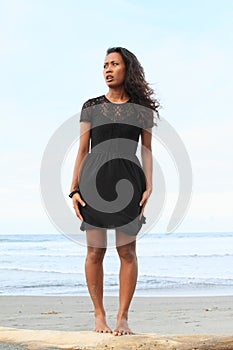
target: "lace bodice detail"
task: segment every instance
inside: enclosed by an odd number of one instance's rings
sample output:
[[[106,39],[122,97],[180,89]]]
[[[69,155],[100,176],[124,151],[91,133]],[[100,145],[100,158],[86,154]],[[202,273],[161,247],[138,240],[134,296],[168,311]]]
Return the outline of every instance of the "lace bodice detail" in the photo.
[[[153,110],[135,103],[130,99],[124,103],[113,103],[107,99],[105,95],[101,95],[101,96],[87,100],[83,105],[80,117],[80,122],[83,121],[89,122],[93,124],[94,120],[98,122],[101,116],[108,118],[109,122],[126,123],[128,122],[140,128],[144,128],[145,129],[153,127],[155,125],[154,120],[154,114]]]

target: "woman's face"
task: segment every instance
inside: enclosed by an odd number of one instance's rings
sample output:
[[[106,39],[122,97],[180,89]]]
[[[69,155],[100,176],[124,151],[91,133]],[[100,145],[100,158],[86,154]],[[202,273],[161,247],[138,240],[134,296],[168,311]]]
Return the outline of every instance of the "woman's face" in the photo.
[[[104,62],[104,70],[103,72],[106,83],[107,84],[109,88],[115,88],[123,85],[125,79],[126,71],[126,67],[123,59],[120,53],[116,52],[114,52],[107,55]]]

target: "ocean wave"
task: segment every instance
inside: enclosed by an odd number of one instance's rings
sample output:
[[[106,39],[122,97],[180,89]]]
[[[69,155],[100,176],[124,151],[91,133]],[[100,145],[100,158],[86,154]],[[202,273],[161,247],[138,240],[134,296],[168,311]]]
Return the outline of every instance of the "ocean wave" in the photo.
[[[84,272],[84,270],[79,270],[81,271],[76,270],[74,271],[68,270],[70,271],[56,270],[48,270],[50,269],[45,270],[41,269],[31,268],[17,267],[12,266],[8,267],[0,267],[0,270],[4,271],[4,270],[8,271],[27,272],[41,273],[58,274],[66,274],[64,275],[73,274],[83,274]]]
[[[219,258],[226,257],[233,257],[233,255],[232,253],[214,254],[210,252],[209,254],[199,254],[195,253],[191,254],[164,254],[142,255],[138,254],[138,257],[147,258],[204,258],[221,257]]]
[[[177,277],[162,276],[154,278],[152,275],[150,279],[148,276],[142,276],[138,279],[137,286],[138,287],[149,288],[152,286],[155,288],[168,287],[172,286],[173,287],[196,286],[196,287],[200,286],[204,287],[215,286],[233,286],[233,278],[197,278],[193,277],[193,278],[180,277],[176,276]]]
[[[206,295],[210,295],[214,291],[225,294],[232,295],[232,283],[226,283],[226,281],[220,284],[215,281],[181,281],[161,280],[152,281],[144,280],[139,280],[136,287],[136,293],[140,292],[147,296],[154,296],[162,294],[160,293],[169,294],[175,296],[187,291],[192,294],[199,294],[203,293]],[[21,280],[21,284],[14,285],[9,284],[0,289],[0,294],[3,295],[75,295],[81,295],[83,294],[88,295],[88,289],[85,281],[60,281],[32,281],[29,283]],[[119,295],[119,281],[111,282],[105,279],[104,290],[105,295]]]
[[[137,254],[138,258],[158,259],[159,258],[216,258],[233,257],[233,253],[229,253],[215,254],[211,253],[202,254],[194,253],[188,254],[190,253],[184,254],[154,254],[150,255],[146,254],[141,254],[139,253]],[[33,257],[40,257],[47,258],[45,257],[64,258],[85,258],[87,254],[81,253],[70,253],[66,252],[66,253],[62,252],[60,253],[54,252],[42,253],[35,251],[27,251],[29,250],[21,251],[23,250],[15,252],[14,250],[14,255],[21,256],[25,256],[25,255]],[[0,250],[1,257],[2,256],[12,256],[12,251],[10,250],[6,251],[2,251]],[[110,255],[105,257],[105,259],[117,259],[117,256],[113,255]],[[42,250],[47,250],[45,249],[39,249]]]
[[[233,234],[222,234],[193,234],[147,235],[138,242],[137,252],[139,263],[139,272],[137,284],[137,290],[142,290],[145,296],[147,290],[155,290],[155,295],[158,290],[180,291],[184,289],[195,290],[214,290],[214,288],[233,290],[233,272],[231,268],[233,261],[233,253],[232,249],[233,239]],[[0,263],[0,293],[17,294],[40,294],[44,295],[53,294],[75,295],[87,291],[84,266],[86,249],[75,245],[61,235],[52,235],[48,236],[34,235],[30,237],[27,235],[1,236]],[[110,291],[117,294],[119,290],[119,271],[120,263],[116,250],[107,251],[104,261],[104,273],[105,277],[104,284],[105,291]]]
[[[57,252],[55,253],[41,253],[36,251],[30,252],[32,251],[24,250],[26,251],[21,251],[15,252],[14,250],[14,255],[21,256],[25,256],[25,253],[27,256],[40,257],[55,257],[59,258],[64,257],[62,258],[75,257],[81,257],[85,258],[85,254],[81,253],[82,254],[74,253],[62,253],[62,252],[58,254]],[[12,256],[12,251],[2,251],[0,250],[1,257],[2,256]],[[44,250],[46,250],[45,248]]]

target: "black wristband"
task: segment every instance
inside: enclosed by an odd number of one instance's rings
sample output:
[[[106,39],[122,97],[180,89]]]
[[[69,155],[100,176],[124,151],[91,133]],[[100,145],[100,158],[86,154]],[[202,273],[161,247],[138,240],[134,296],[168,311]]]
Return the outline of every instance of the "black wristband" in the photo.
[[[80,190],[78,189],[73,191],[69,194],[70,199],[71,198],[72,198],[74,194],[79,193],[80,193]]]

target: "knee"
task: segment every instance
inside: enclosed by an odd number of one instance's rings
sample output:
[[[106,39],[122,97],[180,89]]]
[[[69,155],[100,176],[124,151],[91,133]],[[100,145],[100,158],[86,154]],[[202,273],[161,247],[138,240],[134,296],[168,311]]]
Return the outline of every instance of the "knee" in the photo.
[[[90,247],[88,249],[86,260],[94,264],[102,263],[106,250],[106,248],[102,248]]]
[[[130,263],[136,260],[137,258],[135,250],[130,246],[128,247],[120,246],[122,247],[117,247],[118,254],[120,258],[121,259],[129,263]]]

